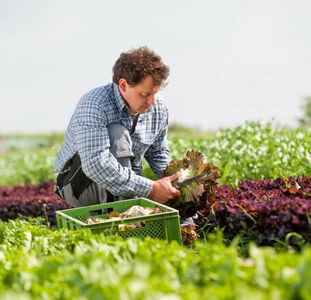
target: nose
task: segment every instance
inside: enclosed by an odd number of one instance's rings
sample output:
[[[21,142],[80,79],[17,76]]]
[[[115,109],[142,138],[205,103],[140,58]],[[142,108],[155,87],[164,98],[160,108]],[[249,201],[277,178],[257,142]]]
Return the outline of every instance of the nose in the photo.
[[[155,105],[155,95],[151,95],[148,99],[147,103],[148,101],[148,104],[153,105]]]

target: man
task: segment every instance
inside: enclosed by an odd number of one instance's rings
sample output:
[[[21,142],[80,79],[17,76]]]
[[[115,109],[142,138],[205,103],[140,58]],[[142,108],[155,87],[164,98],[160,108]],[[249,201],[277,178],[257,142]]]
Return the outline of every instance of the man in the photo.
[[[145,46],[121,54],[113,68],[113,82],[90,91],[81,98],[70,120],[63,143],[56,159],[54,172],[59,173],[56,185],[56,193],[74,207],[92,205],[122,199],[137,197],[148,197],[160,203],[164,203],[168,200],[180,195],[180,191],[172,186],[171,182],[178,178],[178,174],[153,181],[140,175],[142,168],[142,158],[144,157],[149,164],[152,170],[159,178],[170,160],[169,150],[167,144],[168,114],[166,106],[157,94],[160,89],[164,85],[169,73],[169,68],[164,64],[159,56]]]

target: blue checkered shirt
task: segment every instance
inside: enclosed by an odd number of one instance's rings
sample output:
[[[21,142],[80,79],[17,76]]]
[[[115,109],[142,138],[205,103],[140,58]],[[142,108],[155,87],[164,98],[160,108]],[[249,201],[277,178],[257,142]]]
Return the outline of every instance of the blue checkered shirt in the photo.
[[[160,98],[156,95],[156,104],[150,107],[146,113],[139,115],[135,131],[131,136],[133,145],[131,150],[135,156],[132,166],[132,170],[120,165],[110,151],[110,141],[108,133],[107,126],[114,123],[121,124],[127,128],[130,132],[133,124],[129,108],[120,93],[117,84],[111,83],[94,89],[85,94],[79,101],[70,121],[66,132],[64,141],[56,159],[54,172],[59,173],[65,172],[64,167],[67,161],[78,151],[81,159],[82,169],[88,177],[99,184],[105,189],[115,195],[130,196],[140,196],[147,197],[150,193],[153,181],[149,179],[139,175],[142,169],[142,157],[144,157],[149,164],[153,172],[159,177],[171,159],[169,153],[166,136],[168,127],[168,112],[166,106]]]

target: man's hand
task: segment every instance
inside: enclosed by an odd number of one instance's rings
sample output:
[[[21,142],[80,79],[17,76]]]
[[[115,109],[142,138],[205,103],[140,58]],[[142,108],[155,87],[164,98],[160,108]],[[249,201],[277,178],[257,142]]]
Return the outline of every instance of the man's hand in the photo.
[[[152,188],[150,193],[149,195],[153,200],[162,204],[167,202],[167,201],[176,197],[180,195],[180,191],[172,186],[171,182],[175,180],[179,177],[180,173],[177,172],[176,174],[166,177],[165,177],[153,182]]]

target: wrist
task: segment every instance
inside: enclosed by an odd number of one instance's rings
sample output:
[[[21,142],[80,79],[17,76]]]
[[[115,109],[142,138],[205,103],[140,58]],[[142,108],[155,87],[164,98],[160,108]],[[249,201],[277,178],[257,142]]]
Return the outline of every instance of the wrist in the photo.
[[[149,197],[152,199],[153,199],[153,195],[154,197],[156,186],[155,188],[156,183],[154,180],[153,182],[148,196]]]

